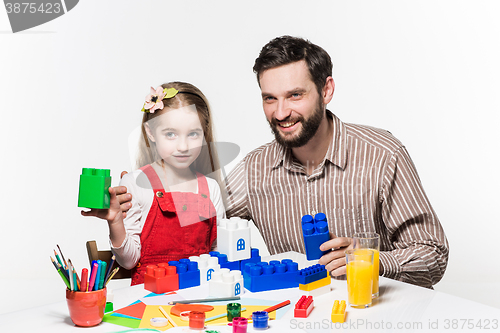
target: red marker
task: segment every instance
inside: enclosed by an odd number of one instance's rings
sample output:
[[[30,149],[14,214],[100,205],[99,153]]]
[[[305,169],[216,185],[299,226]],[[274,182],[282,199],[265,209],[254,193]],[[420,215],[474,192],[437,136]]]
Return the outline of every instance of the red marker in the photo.
[[[84,268],[82,269],[81,278],[81,286],[80,291],[84,292],[88,291],[87,290],[88,281],[87,283],[88,277],[88,269]]]
[[[96,278],[96,274],[98,269],[98,264],[96,263],[94,263],[93,267],[92,267],[90,280],[88,288],[89,291],[92,291],[93,289]]]

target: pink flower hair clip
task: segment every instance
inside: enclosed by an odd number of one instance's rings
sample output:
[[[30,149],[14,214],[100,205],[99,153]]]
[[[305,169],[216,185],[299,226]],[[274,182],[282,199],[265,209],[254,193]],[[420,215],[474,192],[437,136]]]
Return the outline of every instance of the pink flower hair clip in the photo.
[[[158,109],[162,110],[164,106],[163,99],[167,99],[172,98],[177,95],[179,91],[174,88],[164,88],[160,86],[155,89],[151,87],[150,90],[150,94],[146,95],[146,100],[143,107],[141,111],[148,113],[154,113]]]

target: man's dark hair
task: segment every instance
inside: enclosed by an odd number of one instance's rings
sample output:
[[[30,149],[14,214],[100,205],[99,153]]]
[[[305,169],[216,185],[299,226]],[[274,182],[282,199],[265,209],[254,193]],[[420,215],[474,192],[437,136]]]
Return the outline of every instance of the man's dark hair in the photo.
[[[327,77],[332,76],[332,70],[333,66],[329,54],[322,48],[304,39],[290,36],[281,36],[272,40],[264,46],[255,62],[253,70],[257,77],[260,86],[260,75],[266,70],[302,60],[305,60],[312,80],[315,84],[320,95],[326,81]]]

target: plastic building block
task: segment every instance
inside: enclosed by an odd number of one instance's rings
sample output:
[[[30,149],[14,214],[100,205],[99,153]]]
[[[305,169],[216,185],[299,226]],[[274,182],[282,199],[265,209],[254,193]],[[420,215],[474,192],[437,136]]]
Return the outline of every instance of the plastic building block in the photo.
[[[302,218],[302,229],[305,247],[306,252],[307,260],[315,260],[321,258],[322,255],[327,253],[328,251],[323,252],[319,249],[320,245],[330,239],[327,220],[325,214],[321,213],[317,213],[314,218],[310,215],[304,215]]]
[[[313,310],[314,306],[313,297],[311,296],[307,296],[307,297],[303,295],[296,304],[295,306],[294,313],[294,317],[299,318],[307,318],[311,311]]]
[[[213,251],[209,253],[212,257],[217,257],[219,262],[220,268],[227,268],[231,270],[239,270],[243,271],[245,263],[256,263],[261,262],[261,258],[259,254],[259,250],[252,248],[251,251],[251,257],[247,259],[236,261],[228,261],[227,255],[216,251]]]
[[[179,277],[179,289],[183,289],[200,285],[200,271],[198,268],[198,262],[187,259],[182,259],[178,261],[172,261],[168,263],[171,266],[177,266],[177,273]]]
[[[305,291],[311,291],[325,286],[329,286],[331,283],[331,278],[328,276],[319,280],[306,284],[299,284],[299,289]]]
[[[83,168],[80,177],[79,190],[78,207],[101,209],[108,209],[110,206],[110,201],[109,188],[111,185],[110,169],[105,169]]]
[[[240,270],[230,270],[226,268],[221,268],[220,270],[213,273],[212,278],[209,282],[209,296],[218,297],[229,297],[236,296],[240,295],[244,293],[244,281]]]
[[[240,270],[240,261],[228,261],[227,255],[216,251],[212,251],[208,254],[213,257],[217,257],[221,269],[226,268],[230,270]]]
[[[345,321],[346,311],[345,313],[346,307],[346,303],[343,299],[340,303],[336,299],[332,308],[331,319],[333,323],[344,323]]]
[[[324,265],[322,265],[316,264],[303,269],[299,271],[297,278],[297,281],[301,284],[308,284],[322,279],[328,276],[328,274],[326,270]]]
[[[148,265],[146,268],[146,272],[144,278],[144,288],[154,293],[159,294],[171,291],[179,290],[179,278],[175,266],[170,266],[166,263],[162,263],[157,265]]]
[[[208,254],[201,254],[203,255],[189,257],[189,260],[194,261],[198,263],[198,268],[200,272],[200,284],[203,285],[208,283],[211,278],[213,273],[220,270],[220,266],[218,263],[218,257],[212,257]]]
[[[233,217],[230,219],[220,219],[217,229],[217,244],[219,252],[227,255],[229,261],[235,261],[247,259],[251,257],[250,244],[250,234],[249,221],[237,217]]]
[[[257,248],[251,248],[251,257],[240,261],[240,270],[244,271],[245,264],[250,263],[256,263],[261,262],[261,257]]]
[[[248,263],[245,265],[244,282],[244,287],[252,292],[290,288],[298,287],[298,282],[295,280],[298,273],[298,263],[294,262],[290,259],[285,259],[280,262],[278,261],[272,261],[268,263],[263,262],[255,264],[253,263]]]

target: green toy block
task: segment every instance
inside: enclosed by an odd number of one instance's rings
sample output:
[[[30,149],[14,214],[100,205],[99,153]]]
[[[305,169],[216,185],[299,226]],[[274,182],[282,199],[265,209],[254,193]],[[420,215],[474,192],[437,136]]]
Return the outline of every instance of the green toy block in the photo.
[[[78,207],[101,209],[108,209],[110,205],[109,187],[111,186],[111,178],[109,169],[105,169],[83,168],[82,173],[80,177],[79,192]]]

